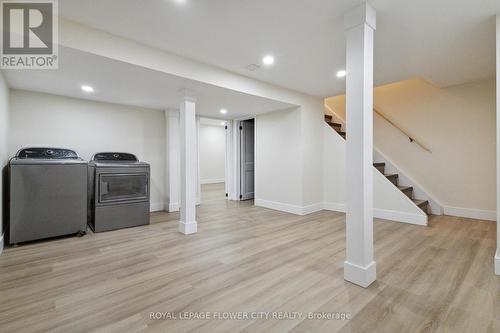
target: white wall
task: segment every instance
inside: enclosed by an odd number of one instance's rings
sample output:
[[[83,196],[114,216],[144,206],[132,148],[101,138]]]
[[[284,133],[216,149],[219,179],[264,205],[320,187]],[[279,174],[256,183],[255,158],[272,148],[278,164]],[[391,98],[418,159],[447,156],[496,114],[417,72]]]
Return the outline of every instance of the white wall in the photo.
[[[273,115],[258,116],[256,130],[262,137],[272,140],[262,141],[257,149],[256,172],[256,199],[260,199],[264,202],[277,202],[295,207],[307,207],[308,211],[320,207],[322,199],[322,179],[323,155],[315,153],[322,150],[322,121],[323,99],[290,90],[187,59],[76,23],[61,19],[59,23],[61,33],[59,38],[60,44],[80,51],[102,56],[147,68],[151,70],[178,76],[252,95],[268,98],[297,106],[296,110],[292,112],[293,116],[286,116],[282,120]],[[292,141],[279,138],[271,132],[265,133],[264,129],[275,130],[274,126]],[[293,176],[287,178],[283,173]],[[274,144],[278,140],[282,145]],[[262,125],[263,131],[257,128]],[[264,150],[259,153],[259,147]],[[285,171],[277,166],[283,166]],[[308,119],[307,123],[301,120]],[[270,178],[265,176],[276,176]]]
[[[374,94],[375,107],[388,118],[431,149],[432,153],[428,153],[415,144],[410,142],[406,136],[376,114],[374,118],[374,143],[377,149],[389,158],[400,168],[402,172],[417,182],[420,187],[444,206],[445,214],[466,216],[474,215],[480,218],[494,217],[496,208],[495,169],[495,81],[489,80],[441,89],[419,78],[375,88]],[[340,117],[344,118],[345,96],[327,99],[327,103]]]
[[[323,108],[323,100],[314,101],[304,102],[301,107],[300,113],[301,133],[302,175],[303,182],[302,187],[302,202],[307,211],[316,211],[323,201],[323,188],[324,184],[323,173],[323,162],[324,158],[323,149],[323,137],[324,115]]]
[[[325,158],[324,163],[324,205],[326,209],[345,212],[346,206],[346,141],[328,125],[325,123],[323,128],[324,132],[324,154]],[[411,200],[398,189],[384,176],[373,168],[374,210],[374,217],[386,219],[401,222],[422,225],[427,225],[427,216],[411,202]]]
[[[2,252],[4,243],[4,232],[7,221],[3,218],[6,217],[4,203],[5,198],[3,193],[6,168],[9,159],[8,146],[8,140],[9,128],[8,124],[9,112],[9,89],[6,83],[2,72],[0,72],[0,170],[2,170],[0,178],[0,253]]]
[[[224,182],[225,174],[225,130],[223,126],[200,124],[199,142],[200,146],[199,148],[200,164],[200,178],[201,184],[220,183]]]
[[[33,145],[44,145],[70,148],[76,150],[84,159],[89,160],[94,153],[105,151],[116,151],[133,153],[141,160],[151,164],[151,210],[160,210],[164,209],[165,195],[165,116],[163,111],[96,102],[27,91],[11,90],[10,100],[9,143],[9,156],[13,156],[21,147]]]
[[[302,208],[302,171],[300,151],[300,108],[285,110],[256,116],[255,177],[255,205],[297,213]]]

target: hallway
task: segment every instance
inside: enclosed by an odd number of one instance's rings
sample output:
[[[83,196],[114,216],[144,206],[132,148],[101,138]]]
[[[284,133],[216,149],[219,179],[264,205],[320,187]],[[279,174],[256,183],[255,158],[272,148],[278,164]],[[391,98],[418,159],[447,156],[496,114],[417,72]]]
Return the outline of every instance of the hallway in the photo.
[[[225,184],[223,183],[218,183],[214,184],[207,184],[201,185],[202,190],[201,193],[201,203],[204,205],[213,204],[219,202],[220,204],[221,200],[225,198]]]

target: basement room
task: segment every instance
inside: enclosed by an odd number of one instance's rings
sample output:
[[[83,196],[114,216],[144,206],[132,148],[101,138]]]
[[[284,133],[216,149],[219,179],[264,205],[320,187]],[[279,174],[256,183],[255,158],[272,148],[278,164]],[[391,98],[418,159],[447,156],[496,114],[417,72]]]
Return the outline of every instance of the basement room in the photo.
[[[479,4],[464,0],[420,1],[373,0],[369,1],[199,0],[0,0],[0,332],[7,332],[310,332],[500,332],[500,181],[500,84],[500,1],[486,0]]]

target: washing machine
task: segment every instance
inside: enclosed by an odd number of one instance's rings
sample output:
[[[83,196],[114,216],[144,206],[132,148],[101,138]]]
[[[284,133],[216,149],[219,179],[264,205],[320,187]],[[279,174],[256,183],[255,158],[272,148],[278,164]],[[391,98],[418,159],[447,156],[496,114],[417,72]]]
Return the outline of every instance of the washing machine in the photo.
[[[81,235],[86,232],[87,218],[87,171],[88,163],[84,160],[73,150],[58,148],[22,148],[9,163],[9,243],[13,244],[65,235],[77,234]]]

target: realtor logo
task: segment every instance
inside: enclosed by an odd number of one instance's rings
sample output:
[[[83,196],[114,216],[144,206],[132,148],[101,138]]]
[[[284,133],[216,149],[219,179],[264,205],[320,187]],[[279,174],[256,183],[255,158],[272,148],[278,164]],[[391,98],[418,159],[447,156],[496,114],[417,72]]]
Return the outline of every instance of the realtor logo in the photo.
[[[1,36],[1,60],[0,67],[7,69],[58,69],[58,51],[57,0],[0,0],[1,6],[2,31]]]

